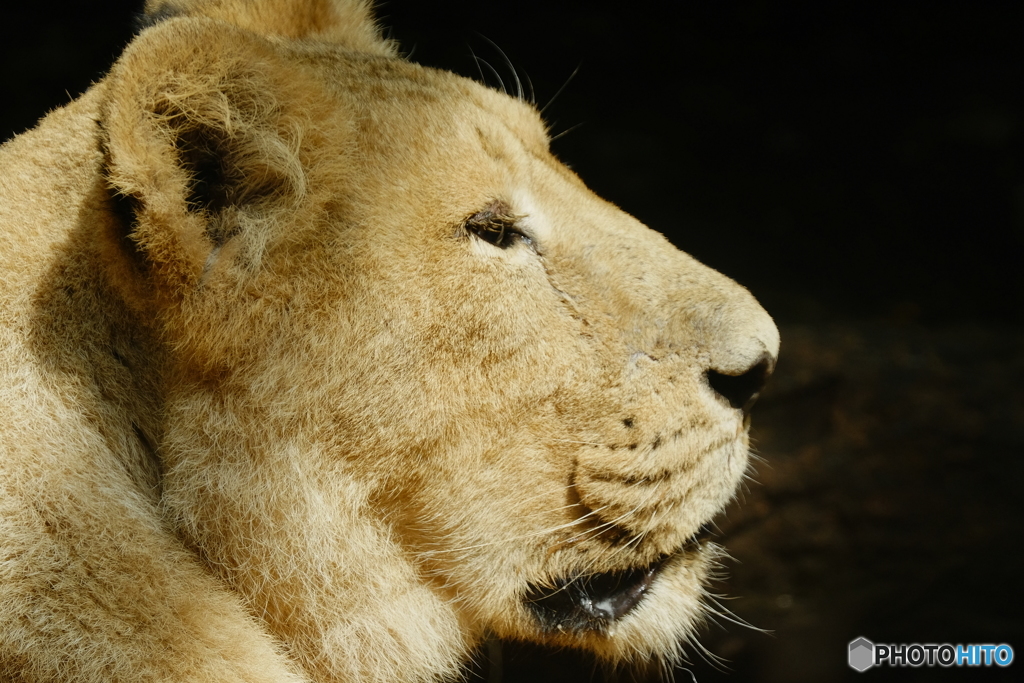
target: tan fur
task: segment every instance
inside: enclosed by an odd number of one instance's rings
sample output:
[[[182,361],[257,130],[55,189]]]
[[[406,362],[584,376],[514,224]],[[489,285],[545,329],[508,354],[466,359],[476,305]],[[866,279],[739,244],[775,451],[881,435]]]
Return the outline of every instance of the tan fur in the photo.
[[[426,681],[452,678],[475,646],[490,635],[586,648],[611,661],[672,659],[700,617],[702,588],[715,548],[686,541],[731,498],[748,460],[745,416],[708,387],[707,370],[735,376],[778,351],[777,329],[745,289],[688,257],[623,212],[596,197],[549,153],[546,131],[534,108],[467,80],[396,59],[359,1],[153,0],[148,9],[172,16],[141,33],[101,83],[0,150],[0,340],[0,679],[26,681]],[[638,607],[605,629],[545,633],[523,601],[529,588],[574,576],[643,566],[670,557]],[[477,235],[474,222],[491,211],[529,236],[502,249]]]

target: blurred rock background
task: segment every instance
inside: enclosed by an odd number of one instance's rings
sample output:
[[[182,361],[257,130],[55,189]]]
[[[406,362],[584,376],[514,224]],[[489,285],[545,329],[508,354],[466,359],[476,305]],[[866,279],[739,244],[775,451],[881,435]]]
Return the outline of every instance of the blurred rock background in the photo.
[[[749,287],[781,324],[784,345],[777,375],[755,410],[756,478],[720,522],[720,540],[733,556],[717,589],[732,614],[769,634],[719,618],[701,640],[723,663],[713,666],[695,652],[675,680],[721,681],[840,681],[859,676],[846,667],[846,643],[860,635],[877,642],[1010,643],[1023,656],[1021,525],[1024,470],[1024,114],[1024,4],[950,2],[683,2],[660,6],[605,2],[388,0],[378,12],[411,59],[514,88],[510,62],[558,136],[552,147],[594,190],[666,235],[681,248]],[[0,27],[0,138],[25,130],[45,111],[66,102],[103,73],[129,39],[136,2],[79,3],[62,0],[10,9]],[[499,668],[482,663],[471,676],[532,683],[617,680],[576,654],[505,643]],[[873,669],[859,677],[897,680],[1010,680],[1019,663],[1006,670]]]

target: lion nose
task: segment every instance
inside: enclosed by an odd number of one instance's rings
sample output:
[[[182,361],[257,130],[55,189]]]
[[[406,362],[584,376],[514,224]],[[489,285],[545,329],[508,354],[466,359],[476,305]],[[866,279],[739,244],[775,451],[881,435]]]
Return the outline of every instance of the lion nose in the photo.
[[[733,408],[748,412],[774,370],[780,343],[778,329],[769,315],[746,290],[731,282],[721,287],[729,298],[715,303],[709,308],[703,321],[704,339],[708,353],[704,374],[707,386]]]
[[[707,383],[717,394],[726,399],[733,408],[748,412],[753,405],[774,369],[775,359],[766,352],[745,370],[737,374],[729,374],[711,369],[706,372]]]

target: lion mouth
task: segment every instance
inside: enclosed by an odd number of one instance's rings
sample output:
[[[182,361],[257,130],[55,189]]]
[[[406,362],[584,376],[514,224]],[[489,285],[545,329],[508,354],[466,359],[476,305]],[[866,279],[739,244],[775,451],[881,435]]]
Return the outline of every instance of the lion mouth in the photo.
[[[542,627],[546,630],[578,632],[604,630],[612,623],[632,611],[641,601],[667,559],[667,556],[649,566],[621,571],[581,576],[557,581],[553,588],[531,587],[526,597],[526,604]]]
[[[557,580],[553,587],[530,586],[525,598],[526,606],[545,631],[581,633],[589,631],[607,632],[614,623],[631,612],[642,602],[650,587],[671,559],[679,555],[698,551],[710,534],[706,524],[676,552],[661,557],[650,565],[611,572],[575,576]]]

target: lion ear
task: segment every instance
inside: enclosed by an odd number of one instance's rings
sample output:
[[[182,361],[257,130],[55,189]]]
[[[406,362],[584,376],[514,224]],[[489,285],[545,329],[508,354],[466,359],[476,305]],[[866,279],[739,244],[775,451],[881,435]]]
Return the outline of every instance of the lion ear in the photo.
[[[276,63],[271,45],[247,32],[211,27],[201,22],[176,22],[142,34],[127,50],[104,82],[106,102],[100,121],[104,136],[105,172],[112,209],[105,247],[119,252],[122,269],[117,279],[128,279],[128,289],[140,290],[140,279],[177,299],[226,271],[253,270],[274,238],[275,228],[293,221],[307,188],[301,141],[309,114],[312,86],[300,84],[302,74],[286,73]]]
[[[394,44],[390,41],[382,39],[379,28],[372,16],[372,0],[147,0],[145,7],[144,26],[175,16],[207,17],[221,20],[264,36],[277,36],[292,39],[313,39],[336,43],[354,50],[393,57],[396,52]]]

